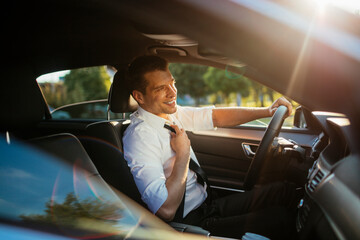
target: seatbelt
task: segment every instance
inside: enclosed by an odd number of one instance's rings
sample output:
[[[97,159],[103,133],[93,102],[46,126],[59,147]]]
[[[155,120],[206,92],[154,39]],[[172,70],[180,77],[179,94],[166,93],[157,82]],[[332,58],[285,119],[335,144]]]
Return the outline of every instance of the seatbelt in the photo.
[[[207,176],[203,169],[191,158],[190,157],[189,168],[189,169],[193,171],[196,174],[197,178],[197,182],[203,186],[205,182],[207,185],[206,192],[207,190],[207,196],[208,194],[206,201],[209,202],[211,201],[210,196],[210,185],[209,185]],[[174,220],[174,221],[178,221],[183,219],[184,204],[185,202],[186,189],[185,187],[184,195],[182,201],[179,206],[175,215]],[[164,127],[174,133],[176,133],[175,129],[169,125],[165,123],[164,126]]]
[[[194,171],[197,176],[197,182],[204,186],[204,183],[206,183],[206,190],[207,194],[206,203],[209,204],[211,203],[211,199],[210,184],[209,184],[207,176],[204,170],[191,158],[189,164],[189,166],[190,170]]]
[[[189,168],[193,171],[194,171],[197,176],[197,183],[198,181],[203,187],[205,182],[207,185],[208,188],[209,186],[207,176],[203,169],[191,158],[189,164]]]

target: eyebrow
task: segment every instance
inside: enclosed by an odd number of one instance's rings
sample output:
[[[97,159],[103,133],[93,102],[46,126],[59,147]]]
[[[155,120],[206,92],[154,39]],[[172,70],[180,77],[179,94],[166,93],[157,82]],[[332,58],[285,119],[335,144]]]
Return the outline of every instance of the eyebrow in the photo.
[[[153,89],[155,90],[159,89],[165,86],[165,84],[158,86]]]

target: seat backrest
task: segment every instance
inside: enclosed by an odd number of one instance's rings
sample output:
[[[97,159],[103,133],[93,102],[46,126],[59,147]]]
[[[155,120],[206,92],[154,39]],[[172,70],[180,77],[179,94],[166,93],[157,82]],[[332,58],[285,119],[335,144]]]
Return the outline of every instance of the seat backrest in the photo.
[[[130,124],[130,120],[122,120],[120,121],[105,121],[89,124],[86,128],[86,137],[80,139],[84,146],[103,178],[112,186],[128,196],[138,203],[147,208],[146,204],[141,200],[141,196],[136,185],[130,170],[124,157],[123,152],[122,137],[126,127]],[[127,82],[125,81],[126,67],[123,67],[118,70],[114,76],[113,82],[108,96],[109,110],[115,113],[121,113],[132,112],[136,110],[138,106],[136,102],[131,96],[127,86]]]
[[[127,121],[103,121],[89,124],[86,129],[86,137],[80,138],[85,148],[99,172],[105,181],[113,187],[120,191],[141,205],[147,208],[146,204],[141,200],[141,196],[122,152],[122,134],[125,127],[131,122]]]
[[[50,154],[60,158],[66,162],[71,165],[77,164],[80,167],[86,170],[89,174],[99,176],[99,173],[89,156],[78,139],[74,135],[67,133],[62,133],[60,134],[56,134],[48,136],[40,137],[29,140],[29,143],[41,149]]]
[[[71,134],[66,133],[62,133],[29,140],[29,143],[37,148],[42,150],[70,165],[72,169],[73,178],[68,182],[68,179],[72,175],[66,174],[70,171],[64,171],[59,167],[58,180],[62,173],[68,177],[67,181],[61,180],[61,190],[59,190],[59,197],[63,196],[64,192],[61,191],[65,189],[67,196],[69,190],[77,198],[77,203],[82,207],[80,211],[88,211],[89,214],[97,219],[112,219],[112,221],[118,218],[126,218],[127,215],[132,215],[125,206],[120,195],[116,194],[106,181],[102,177],[99,173],[88,154],[77,137]],[[52,222],[60,221],[60,224],[64,224],[62,215],[63,213],[58,211],[56,212],[51,212],[52,216]],[[81,215],[74,213],[74,217],[80,217],[86,220],[86,215]],[[102,204],[99,209],[99,205],[91,205],[94,201],[98,204]],[[55,191],[57,185],[56,181],[53,191]]]

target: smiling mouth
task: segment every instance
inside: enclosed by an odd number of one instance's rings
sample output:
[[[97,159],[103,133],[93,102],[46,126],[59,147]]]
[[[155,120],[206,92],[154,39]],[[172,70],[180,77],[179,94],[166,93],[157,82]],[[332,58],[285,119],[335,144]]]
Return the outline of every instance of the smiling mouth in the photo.
[[[165,102],[164,101],[165,104],[170,105],[174,104],[176,101],[177,100],[171,100],[173,101]]]

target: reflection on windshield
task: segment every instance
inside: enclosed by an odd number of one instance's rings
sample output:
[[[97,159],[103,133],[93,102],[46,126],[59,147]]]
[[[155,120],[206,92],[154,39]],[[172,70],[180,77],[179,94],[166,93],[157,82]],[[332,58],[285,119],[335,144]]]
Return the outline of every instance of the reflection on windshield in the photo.
[[[68,166],[56,161],[44,161],[44,158],[30,157],[26,156],[26,152],[23,152],[23,157],[10,158],[12,161],[2,161],[0,173],[1,199],[2,203],[0,209],[2,215],[6,215],[11,218],[28,222],[33,221],[56,225],[58,227],[63,227],[64,232],[67,227],[95,232],[106,232],[107,235],[121,234],[125,234],[130,231],[132,227],[136,226],[138,220],[124,206],[120,199],[110,190],[103,187],[97,180],[96,176],[92,176],[83,170],[74,165],[72,171]]]
[[[169,229],[158,224],[159,220],[151,218],[152,216],[135,208],[129,200],[125,201],[118,195],[95,174],[91,174],[74,164],[72,167],[42,153],[25,146],[14,143],[14,140],[10,146],[0,137],[0,151],[2,155],[0,163],[0,218],[19,222],[37,224],[37,226],[52,226],[63,235],[73,238],[89,239],[106,237],[115,235],[121,238],[129,236],[143,238],[155,237],[156,239],[169,237],[172,232],[162,231]],[[154,226],[158,228],[154,232]]]
[[[94,225],[97,225],[98,230],[101,223],[101,230],[105,232],[101,237],[127,233],[128,229],[124,229],[124,225],[118,224],[117,220],[120,220],[121,216],[121,211],[115,206],[111,204],[105,204],[102,202],[90,198],[78,201],[74,193],[69,193],[61,204],[51,200],[45,203],[45,209],[43,214],[38,214],[20,215],[19,217],[24,221],[30,222],[28,221],[42,222],[47,224],[51,223],[61,227],[61,226],[70,228],[81,229],[91,231],[94,229]],[[74,237],[69,232],[68,236]],[[63,228],[64,232],[67,228]],[[100,235],[96,236],[100,238]]]

